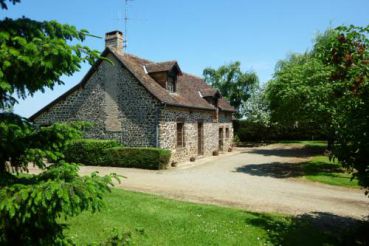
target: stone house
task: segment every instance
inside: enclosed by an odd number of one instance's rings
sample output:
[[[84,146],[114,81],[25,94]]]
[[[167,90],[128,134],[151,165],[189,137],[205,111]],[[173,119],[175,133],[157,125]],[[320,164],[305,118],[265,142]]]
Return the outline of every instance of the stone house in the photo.
[[[108,32],[105,39],[106,47],[101,56],[111,60],[101,59],[94,64],[79,84],[75,86],[30,117],[31,120],[40,125],[46,125],[56,122],[80,120],[94,122],[93,127],[86,134],[86,138],[115,139],[127,146],[149,146],[170,149],[172,153],[172,162],[187,161],[192,157],[213,155],[213,151],[219,150],[219,152],[227,151],[231,146],[233,137],[232,116],[234,109],[220,94],[217,90],[205,83],[201,78],[182,72],[176,61],[170,61],[157,63],[128,54],[123,51],[123,36],[120,31]]]

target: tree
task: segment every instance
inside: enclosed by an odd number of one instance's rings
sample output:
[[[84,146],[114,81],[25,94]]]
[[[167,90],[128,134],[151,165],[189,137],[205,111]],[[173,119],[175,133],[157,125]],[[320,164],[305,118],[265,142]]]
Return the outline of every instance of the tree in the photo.
[[[368,136],[369,122],[369,34],[369,27],[341,26],[329,30],[323,35],[319,35],[316,40],[313,49],[301,55],[294,55],[279,63],[273,78],[268,85],[267,94],[272,114],[272,120],[289,124],[300,122],[316,124],[325,131],[329,141],[329,146],[332,151],[331,158],[336,158],[347,168],[353,172],[353,176],[358,178],[359,182],[366,190],[368,195],[369,181],[369,162],[367,156],[369,152],[369,140]]]
[[[16,103],[15,94],[24,99],[28,95],[32,95],[37,91],[44,91],[45,88],[52,88],[57,84],[64,83],[59,79],[63,75],[71,75],[80,69],[80,63],[86,61],[93,63],[99,54],[97,51],[90,50],[87,46],[83,46],[78,43],[74,45],[69,45],[72,40],[83,42],[90,34],[85,30],[78,31],[75,27],[68,25],[62,25],[55,21],[47,21],[41,22],[23,18],[14,20],[9,18],[6,18],[0,22],[0,43],[1,47],[0,54],[0,110],[13,105]]]
[[[243,107],[244,111],[243,115],[244,115],[247,120],[253,122],[257,122],[265,126],[269,126],[270,124],[270,117],[271,119],[269,106],[265,96],[265,88],[263,88],[257,87],[253,92],[250,97],[245,103]]]
[[[203,73],[204,79],[207,83],[219,90],[222,96],[229,100],[231,105],[237,110],[236,117],[240,119],[243,115],[243,106],[250,96],[252,91],[258,84],[258,79],[257,75],[253,72],[242,72],[240,66],[240,62],[235,62],[228,65],[223,65],[217,69],[209,68],[204,69]]]
[[[318,123],[320,130],[324,132],[328,139],[331,139],[333,134],[331,126],[332,120],[332,115],[331,108],[334,102],[330,96],[332,87],[328,82],[331,72],[331,68],[325,65],[318,59],[311,55],[312,54],[308,52],[304,54],[292,54],[285,60],[281,61],[277,64],[273,79],[268,84],[266,90],[266,94],[269,104],[271,112],[271,117],[272,121],[277,122],[286,127],[292,127],[299,124],[305,125]]]
[[[369,48],[369,26],[363,27],[352,26],[341,26],[336,28],[334,36],[323,38],[315,44],[313,54],[325,64],[333,69],[330,78],[330,83],[333,88],[331,96],[336,102],[333,106],[332,111],[333,117],[332,126],[335,131],[335,142],[333,150],[333,157],[338,159],[344,166],[353,172],[354,177],[358,178],[359,184],[366,188],[366,194],[369,195],[369,161],[368,157],[369,149]]]
[[[43,245],[64,244],[69,243],[63,233],[64,225],[59,222],[61,217],[65,218],[76,215],[86,210],[98,211],[103,205],[103,194],[111,188],[113,175],[101,177],[95,173],[89,176],[82,177],[78,176],[78,165],[64,162],[63,150],[69,141],[82,136],[81,130],[87,125],[83,123],[57,124],[47,127],[38,127],[26,119],[8,111],[17,101],[14,95],[24,98],[38,91],[42,91],[46,88],[52,88],[57,84],[61,84],[60,76],[72,74],[80,68],[80,63],[86,61],[93,63],[98,57],[98,52],[80,44],[90,34],[85,30],[77,30],[74,26],[60,24],[55,21],[40,22],[25,18],[15,20],[7,18],[0,21],[0,245]],[[18,175],[27,170],[29,162],[44,170],[40,175]],[[7,8],[6,1],[1,0],[0,4],[3,9]],[[20,0],[9,0],[14,4]]]

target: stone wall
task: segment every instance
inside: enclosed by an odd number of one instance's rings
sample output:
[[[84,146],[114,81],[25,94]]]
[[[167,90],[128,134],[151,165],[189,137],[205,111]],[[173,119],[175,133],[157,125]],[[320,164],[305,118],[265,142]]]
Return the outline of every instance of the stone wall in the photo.
[[[198,157],[198,122],[203,122],[204,140],[204,151],[203,156],[211,156],[215,150],[219,150],[219,129],[220,127],[224,128],[224,145],[223,150],[227,152],[232,143],[233,133],[232,122],[223,117],[223,121],[218,123],[213,123],[213,112],[211,111],[193,110],[182,108],[167,107],[161,111],[160,126],[160,147],[170,149],[172,150],[172,157],[171,161],[176,162],[188,161],[192,157]],[[183,147],[177,147],[176,130],[177,122],[184,122],[185,146]],[[229,130],[229,138],[225,138],[225,133],[227,127]]]
[[[86,133],[86,137],[90,138],[115,139],[128,146],[157,146],[157,124],[159,116],[159,104],[158,100],[152,97],[130,72],[126,69],[111,55],[107,57],[114,63],[103,61],[97,68],[83,88],[76,90],[63,100],[59,101],[48,110],[39,115],[34,121],[39,124],[47,124],[66,121],[80,120],[93,122],[94,126]]]

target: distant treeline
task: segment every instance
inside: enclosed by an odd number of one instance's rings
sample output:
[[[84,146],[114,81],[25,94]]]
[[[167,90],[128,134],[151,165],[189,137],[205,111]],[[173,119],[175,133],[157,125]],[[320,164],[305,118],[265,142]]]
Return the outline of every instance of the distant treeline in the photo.
[[[245,120],[233,120],[234,130],[234,135],[238,137],[239,141],[244,142],[261,142],[285,140],[325,140],[326,138],[322,131],[315,125],[313,124],[290,126],[285,126],[274,124],[267,126],[261,123]]]

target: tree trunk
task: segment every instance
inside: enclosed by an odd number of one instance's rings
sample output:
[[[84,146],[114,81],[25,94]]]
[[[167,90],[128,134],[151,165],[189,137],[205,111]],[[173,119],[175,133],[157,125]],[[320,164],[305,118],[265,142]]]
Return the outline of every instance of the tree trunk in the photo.
[[[332,151],[334,146],[334,138],[330,133],[327,137],[327,149],[328,151]]]
[[[0,175],[5,173],[6,171],[6,166],[5,162],[0,162]]]

